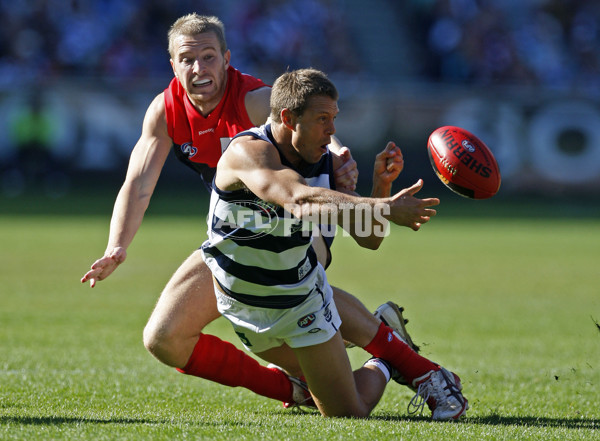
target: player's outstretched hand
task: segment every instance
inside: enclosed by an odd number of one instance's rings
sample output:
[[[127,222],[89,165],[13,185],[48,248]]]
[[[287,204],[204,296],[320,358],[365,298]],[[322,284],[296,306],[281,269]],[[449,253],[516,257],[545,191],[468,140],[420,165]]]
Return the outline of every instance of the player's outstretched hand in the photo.
[[[347,147],[341,147],[337,154],[343,161],[342,165],[334,171],[334,178],[337,191],[354,191],[356,188],[358,177],[358,169],[356,161],[353,158],[350,151]]]
[[[390,206],[391,210],[390,217],[390,221],[402,226],[406,226],[416,231],[420,230],[421,225],[428,222],[432,216],[436,216],[436,210],[428,207],[437,206],[441,201],[437,198],[433,198],[419,199],[414,196],[423,186],[423,180],[419,179],[413,186],[402,190],[391,197],[391,202]]]
[[[126,250],[120,246],[112,250],[112,252],[97,260],[91,265],[91,269],[80,279],[82,283],[89,281],[90,287],[94,287],[97,281],[105,280],[126,258]]]

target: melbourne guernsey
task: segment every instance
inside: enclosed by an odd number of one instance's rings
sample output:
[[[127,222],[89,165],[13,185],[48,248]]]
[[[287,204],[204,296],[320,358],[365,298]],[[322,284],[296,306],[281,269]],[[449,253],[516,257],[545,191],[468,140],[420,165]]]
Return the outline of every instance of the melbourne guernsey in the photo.
[[[173,139],[176,157],[200,174],[205,184],[210,189],[216,165],[230,139],[238,133],[254,126],[246,110],[245,103],[246,94],[251,91],[268,86],[261,80],[243,73],[230,66],[227,72],[228,77],[225,93],[217,107],[206,117],[199,113],[190,101],[180,82],[174,77],[164,94],[166,116],[169,136]]]

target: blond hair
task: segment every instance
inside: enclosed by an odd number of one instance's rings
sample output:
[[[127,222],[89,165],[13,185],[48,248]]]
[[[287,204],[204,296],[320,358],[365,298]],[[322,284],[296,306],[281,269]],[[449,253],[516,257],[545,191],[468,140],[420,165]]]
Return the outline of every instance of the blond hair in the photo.
[[[174,58],[175,43],[175,39],[180,36],[193,36],[204,33],[210,32],[214,32],[219,42],[222,55],[227,51],[227,43],[226,43],[224,26],[220,19],[215,16],[206,16],[195,13],[191,13],[181,17],[175,21],[168,32],[168,50],[171,58]]]

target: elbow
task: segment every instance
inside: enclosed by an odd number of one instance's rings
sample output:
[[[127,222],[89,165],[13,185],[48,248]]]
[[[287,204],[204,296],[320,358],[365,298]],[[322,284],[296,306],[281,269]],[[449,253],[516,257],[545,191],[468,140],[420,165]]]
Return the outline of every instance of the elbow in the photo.
[[[374,251],[379,249],[381,244],[381,241],[375,241],[377,242],[370,243],[364,248],[366,248]]]
[[[376,237],[370,237],[366,238],[361,238],[357,241],[358,245],[362,247],[373,251],[378,250],[382,242],[382,238]]]

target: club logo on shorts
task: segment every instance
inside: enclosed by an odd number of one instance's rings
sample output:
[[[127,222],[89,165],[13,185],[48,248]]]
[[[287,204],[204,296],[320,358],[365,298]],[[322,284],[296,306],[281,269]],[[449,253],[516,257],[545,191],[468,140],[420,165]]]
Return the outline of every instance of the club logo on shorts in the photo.
[[[324,317],[327,322],[331,322],[332,320],[332,313],[329,307],[329,304],[325,306],[324,313]]]
[[[311,325],[316,319],[316,317],[314,313],[305,316],[300,319],[299,319],[297,323],[300,328],[305,328]]]

